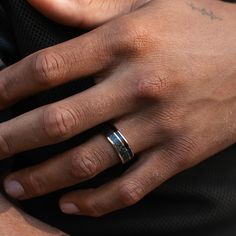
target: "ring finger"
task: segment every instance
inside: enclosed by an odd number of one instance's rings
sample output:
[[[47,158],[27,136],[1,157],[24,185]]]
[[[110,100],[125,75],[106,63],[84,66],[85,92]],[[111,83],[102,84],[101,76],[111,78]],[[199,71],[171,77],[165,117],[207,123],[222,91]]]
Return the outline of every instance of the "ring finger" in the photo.
[[[67,187],[71,186],[92,178],[107,169],[121,162],[115,150],[103,134],[98,134],[85,143],[73,149],[43,163],[17,172],[10,175],[4,181],[5,190],[11,197],[19,199],[26,199],[42,195]],[[149,122],[139,119],[137,114],[136,114],[118,121],[114,124],[117,128],[124,136],[127,140],[131,149],[134,153],[138,153],[162,141],[162,136],[160,132],[155,131],[155,138],[151,133],[152,127]],[[138,133],[146,133],[145,138],[141,137]]]

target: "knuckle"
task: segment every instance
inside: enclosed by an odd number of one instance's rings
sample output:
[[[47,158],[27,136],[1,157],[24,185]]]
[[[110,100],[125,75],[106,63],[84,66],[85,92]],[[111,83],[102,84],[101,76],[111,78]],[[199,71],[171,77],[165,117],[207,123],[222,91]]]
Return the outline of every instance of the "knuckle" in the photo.
[[[121,185],[120,192],[120,200],[124,206],[130,206],[135,204],[140,201],[143,195],[143,190],[139,185],[138,183],[132,182],[128,182],[126,183]]]
[[[196,155],[198,155],[197,149],[198,151],[198,146],[196,142],[192,138],[184,137],[177,137],[175,141],[169,147],[167,153],[168,151],[168,161],[171,161],[173,164],[173,166],[177,167],[178,170],[182,170],[187,169],[193,166],[198,158],[196,158]]]
[[[148,31],[144,24],[141,23],[136,20],[126,19],[124,16],[124,19],[119,22],[121,24],[118,26],[118,30],[120,33],[118,39],[121,46],[126,56],[128,55],[132,57],[135,55],[135,56],[140,55],[142,55],[151,50],[152,46],[153,48],[154,41],[151,34]]]
[[[164,75],[164,73],[157,72],[153,72],[148,75],[140,76],[137,81],[137,87],[136,92],[137,90],[137,96],[141,98],[155,99],[159,99],[161,95],[162,95],[165,93],[169,86],[169,81],[167,77],[167,76]]]
[[[89,179],[95,176],[99,171],[102,167],[102,158],[97,154],[93,150],[93,152],[86,150],[79,150],[81,151],[77,154],[73,156],[72,155],[71,161],[72,169],[71,167],[72,176],[76,178],[77,179]]]
[[[43,128],[46,135],[48,137],[54,141],[61,140],[63,140],[72,136],[74,131],[74,129],[77,125],[77,118],[72,109],[64,107],[60,107],[55,105],[50,105],[52,106],[49,106],[44,109],[42,117],[44,118],[42,120],[43,124]]]
[[[178,105],[172,104],[169,107],[166,103],[165,106],[166,107],[160,107],[160,108],[155,114],[156,119],[154,120],[163,128],[161,128],[164,133],[168,136],[172,136],[171,137],[183,132],[183,122],[185,114],[186,114],[184,109]],[[156,123],[155,123],[156,125],[158,124]]]
[[[104,215],[104,211],[95,200],[91,200],[87,202],[87,206],[86,206],[88,210],[90,216],[94,217],[98,218],[96,217],[100,217]]]
[[[6,157],[12,155],[10,154],[14,154],[13,153],[12,149],[8,140],[4,135],[0,135],[0,152],[2,157]]]
[[[41,195],[45,193],[46,193],[45,185],[46,187],[46,185],[37,174],[33,173],[29,173],[26,180],[25,181],[24,188],[26,193],[25,195],[29,197],[32,197]]]
[[[33,69],[36,81],[41,85],[46,86],[51,86],[56,84],[61,80],[62,80],[65,74],[65,71],[66,65],[64,57],[58,53],[53,52],[48,50],[44,50],[39,53],[35,54],[33,60]]]

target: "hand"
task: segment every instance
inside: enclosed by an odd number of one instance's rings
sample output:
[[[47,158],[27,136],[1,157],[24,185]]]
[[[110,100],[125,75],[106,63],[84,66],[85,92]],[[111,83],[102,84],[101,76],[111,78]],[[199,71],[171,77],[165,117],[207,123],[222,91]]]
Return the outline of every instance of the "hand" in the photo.
[[[68,235],[64,233],[59,230],[48,225],[28,215],[15,207],[9,202],[0,194],[0,231],[2,236],[22,235],[27,236],[35,235],[36,236],[65,236]]]
[[[61,101],[34,110],[0,125],[0,156],[5,158],[19,152],[60,142],[104,122],[112,122],[126,138],[135,154],[137,160],[130,169],[118,178],[96,189],[79,190],[67,194],[60,199],[60,207],[65,213],[98,216],[135,204],[151,191],[178,173],[191,167],[234,143],[236,138],[236,100],[235,96],[236,82],[236,35],[235,28],[236,22],[235,5],[213,0],[186,1],[182,0],[153,0],[128,14],[122,15],[122,11],[113,19],[109,16],[99,20],[103,25],[82,36],[59,45],[35,53],[0,73],[0,94],[2,108],[34,93],[74,80],[94,75],[98,77],[97,84],[90,89]],[[98,134],[86,143],[41,164],[12,174],[5,179],[5,190],[14,198],[25,199],[45,194],[92,178],[108,168],[120,163],[118,156],[103,134]],[[64,20],[60,9],[55,9],[55,20]],[[89,22],[83,24],[91,27],[98,24]],[[39,1],[31,0],[32,4],[40,4]]]
[[[56,0],[52,1],[48,0],[26,0],[34,7],[42,12],[46,16],[57,22],[65,25],[88,29],[89,28],[94,28],[118,16],[126,14],[131,12],[137,9],[145,4],[151,0],[76,0],[72,1],[64,0]]]

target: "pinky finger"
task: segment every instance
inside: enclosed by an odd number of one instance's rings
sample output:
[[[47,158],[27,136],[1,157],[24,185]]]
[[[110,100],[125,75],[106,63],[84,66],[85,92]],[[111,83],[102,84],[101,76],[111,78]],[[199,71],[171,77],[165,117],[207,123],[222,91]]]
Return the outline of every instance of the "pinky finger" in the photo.
[[[179,165],[176,165],[172,162],[170,162],[171,166],[168,165],[168,158],[165,158],[165,154],[162,150],[154,149],[140,156],[140,159],[125,173],[120,177],[98,188],[94,189],[80,190],[66,194],[60,199],[60,206],[62,211],[67,214],[73,214],[97,217],[101,216],[114,211],[134,205],[142,199],[146,195],[152,191],[165,181],[178,172]]]

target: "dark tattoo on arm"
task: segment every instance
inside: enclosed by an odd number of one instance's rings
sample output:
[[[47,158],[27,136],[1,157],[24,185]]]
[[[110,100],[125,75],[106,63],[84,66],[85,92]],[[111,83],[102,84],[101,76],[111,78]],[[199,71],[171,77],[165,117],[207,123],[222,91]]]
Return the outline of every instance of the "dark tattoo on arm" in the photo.
[[[192,2],[186,2],[187,5],[190,6],[193,11],[199,11],[197,12],[201,13],[201,15],[209,17],[209,19],[214,20],[218,20],[222,21],[223,19],[223,18],[216,16],[212,10],[208,10],[204,8],[198,7]]]

